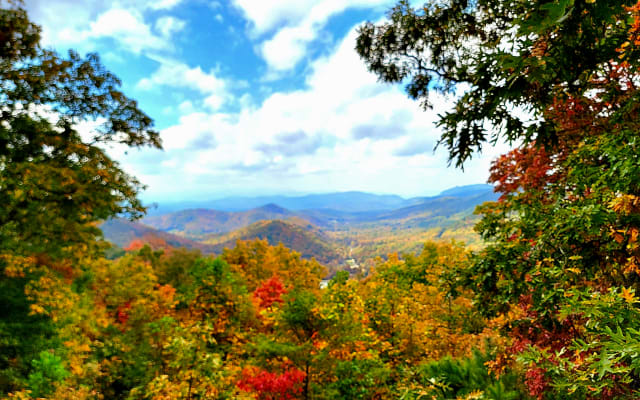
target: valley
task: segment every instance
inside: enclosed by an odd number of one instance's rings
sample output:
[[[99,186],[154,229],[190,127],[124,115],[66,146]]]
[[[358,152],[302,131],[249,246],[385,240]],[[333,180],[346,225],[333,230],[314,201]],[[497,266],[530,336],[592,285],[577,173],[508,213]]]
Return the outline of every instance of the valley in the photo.
[[[472,185],[449,189],[436,196],[405,199],[398,196],[352,192],[292,197],[231,198],[196,204],[184,203],[158,207],[146,217],[136,222],[114,219],[102,224],[105,239],[122,248],[128,248],[133,241],[148,243],[153,247],[164,248],[168,246],[197,249],[207,254],[221,254],[224,248],[233,248],[237,241],[262,239],[273,245],[281,244],[300,253],[303,258],[313,258],[329,268],[331,274],[342,269],[354,270],[353,265],[358,265],[367,270],[378,257],[385,258],[391,253],[418,254],[426,241],[464,242],[469,248],[480,248],[480,240],[473,230],[477,218],[473,213],[475,206],[497,198],[491,185]],[[202,206],[161,213],[157,211],[190,205]]]

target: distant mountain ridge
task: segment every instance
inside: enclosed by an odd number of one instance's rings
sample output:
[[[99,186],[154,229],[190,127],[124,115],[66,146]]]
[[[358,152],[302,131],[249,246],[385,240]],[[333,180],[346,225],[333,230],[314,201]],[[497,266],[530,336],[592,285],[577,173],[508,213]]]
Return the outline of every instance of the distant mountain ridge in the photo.
[[[328,207],[295,211],[284,208],[279,205],[272,203],[250,210],[233,212],[207,209],[188,209],[156,216],[145,217],[141,222],[159,230],[184,236],[196,240],[211,234],[222,234],[246,227],[259,221],[300,219],[323,229],[334,230],[340,225],[347,225],[355,227],[362,224],[383,224],[395,226],[399,228],[420,227],[431,227],[441,223],[445,219],[455,214],[464,212],[471,213],[476,205],[486,201],[495,200],[497,196],[490,185],[474,185],[470,187],[459,187],[445,191],[443,195],[427,198],[415,198],[402,201],[402,207],[389,210],[347,211]],[[346,194],[341,198],[348,198],[351,194]],[[331,195],[334,201],[338,197]]]
[[[223,233],[246,227],[256,222],[266,220],[281,220],[291,218],[298,215],[293,212],[285,209],[275,204],[270,203],[261,207],[246,211],[234,212],[213,210],[209,209],[190,209],[162,215],[145,217],[142,221],[142,223],[163,231],[175,233],[194,238],[205,235]]]
[[[476,184],[472,185],[458,186],[445,190],[438,195],[438,197],[449,196],[462,197],[469,196],[473,194],[477,194],[484,193],[488,191],[493,191],[494,187],[488,184]]]
[[[497,199],[498,195],[492,192],[483,191],[479,191],[459,192],[455,195],[448,195],[429,199],[417,204],[388,212],[380,214],[374,220],[380,221],[407,220],[414,220],[417,224],[413,226],[429,227],[434,226],[440,216],[446,218],[453,215],[466,212],[470,215],[476,206],[487,201],[493,201]],[[421,224],[419,220],[426,222]]]
[[[475,193],[493,190],[493,186],[485,184],[461,186],[448,189],[436,196],[428,197],[417,197],[406,199],[397,195],[381,195],[355,191],[320,194],[313,194],[301,196],[269,196],[247,197],[231,197],[208,201],[186,202],[159,204],[155,207],[151,207],[148,212],[149,217],[189,209],[206,209],[229,212],[247,211],[272,204],[291,211],[298,211],[314,209],[327,209],[348,212],[363,212],[391,210],[413,205],[427,199],[445,196],[463,197]]]
[[[316,194],[290,197],[286,196],[233,197],[207,201],[160,204],[156,208],[151,207],[148,215],[156,215],[177,211],[181,209],[191,209],[200,208],[231,212],[247,211],[267,205],[272,204],[294,211],[321,208],[327,208],[350,212],[391,209],[402,206],[407,201],[398,195],[379,195],[354,191],[324,194]]]
[[[300,253],[305,257],[314,257],[319,261],[328,265],[338,265],[349,257],[352,252],[359,257],[386,256],[388,252],[420,249],[420,242],[442,238],[446,240],[456,239],[476,243],[480,240],[472,229],[476,217],[472,213],[476,206],[486,201],[496,200],[498,196],[490,185],[471,185],[448,189],[437,196],[420,198],[404,199],[398,196],[382,196],[352,192],[323,195],[312,195],[301,198],[284,198],[291,202],[299,201],[297,206],[315,204],[322,207],[311,209],[290,210],[272,201],[273,197],[254,198],[257,203],[266,199],[271,201],[256,208],[242,211],[226,211],[201,208],[187,209],[161,215],[146,216],[139,224],[115,219],[101,225],[106,239],[125,248],[133,239],[160,238],[170,245],[199,249],[208,253],[220,253],[224,247],[234,247],[236,240],[267,239],[272,246],[280,243]],[[364,199],[366,206],[357,203],[357,199]],[[394,208],[380,209],[395,204]],[[327,203],[319,203],[320,199],[325,199]]]

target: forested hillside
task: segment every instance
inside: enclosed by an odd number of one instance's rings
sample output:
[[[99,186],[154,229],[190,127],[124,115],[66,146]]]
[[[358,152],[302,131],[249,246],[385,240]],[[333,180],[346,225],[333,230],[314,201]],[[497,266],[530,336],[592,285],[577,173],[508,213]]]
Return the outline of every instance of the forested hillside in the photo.
[[[121,248],[135,247],[139,244],[148,244],[155,248],[184,247],[190,249],[198,249],[205,253],[214,253],[214,248],[203,243],[191,240],[184,237],[168,233],[154,229],[140,223],[119,218],[115,218],[107,221],[100,225],[103,236],[112,244]]]
[[[162,238],[169,244],[201,249],[205,252],[220,254],[224,248],[232,248],[238,240],[265,239],[272,245],[282,244],[299,253],[305,258],[313,258],[330,267],[330,273],[349,267],[347,261],[352,260],[360,265],[371,266],[376,257],[386,258],[390,253],[418,255],[425,241],[437,240],[465,242],[470,248],[479,248],[481,244],[480,236],[473,231],[473,226],[480,218],[472,214],[476,206],[498,197],[491,185],[472,185],[454,188],[434,197],[402,199],[396,196],[401,207],[388,210],[365,209],[377,196],[368,194],[369,203],[359,205],[362,211],[352,212],[340,210],[346,206],[335,204],[340,199],[350,203],[356,202],[364,193],[353,197],[353,193],[303,197],[305,203],[312,197],[321,208],[293,211],[285,209],[276,204],[266,204],[260,207],[244,211],[222,211],[206,209],[190,209],[146,217],[141,220],[141,224],[126,223],[121,220],[107,221],[101,226],[105,239],[121,247],[128,247],[131,242],[141,240],[150,243],[153,237]],[[328,198],[329,202],[323,204],[318,201]],[[383,201],[389,197],[381,196]]]
[[[210,236],[202,242],[212,246],[216,254],[221,254],[224,249],[234,248],[238,240],[244,241],[262,239],[273,245],[281,244],[290,249],[294,249],[305,258],[312,258],[327,266],[335,268],[341,265],[345,261],[344,250],[340,246],[322,232],[307,224],[302,225],[291,222],[275,220],[276,221],[261,221],[244,228],[225,235]]]
[[[462,194],[460,188],[444,192],[442,197],[415,199],[362,197],[383,208],[369,212],[359,208],[308,211],[314,222],[274,205],[241,214],[197,210],[151,219],[165,230],[204,239],[203,243],[114,218],[142,219],[146,209],[138,197],[144,186],[110,157],[107,149],[163,145],[150,117],[121,91],[121,81],[104,67],[98,55],[60,54],[41,44],[41,28],[32,22],[20,0],[1,3],[0,20],[0,397],[11,399],[156,399],[467,399],[640,399],[640,148],[640,4],[637,0],[475,1],[428,1],[422,8],[401,0],[383,20],[359,27],[356,50],[370,71],[389,84],[404,84],[408,95],[428,108],[435,92],[455,94],[454,106],[439,113],[440,147],[449,151],[450,163],[463,168],[482,148],[501,141],[511,142],[512,150],[493,161],[489,180],[498,194],[492,197],[481,186]],[[353,277],[343,270],[324,283],[335,250],[370,260],[368,272]],[[470,249],[450,238],[460,231],[472,238],[472,225],[483,243]],[[315,260],[267,240],[314,246]],[[115,251],[103,238],[110,231],[132,242]],[[260,221],[275,215],[288,217],[289,221]],[[467,210],[482,200],[473,219]],[[202,254],[213,246],[217,256]]]
[[[160,230],[182,234],[187,237],[198,238],[208,234],[226,233],[235,230],[246,227],[254,223],[259,221],[279,219],[288,219],[297,215],[274,204],[267,204],[258,208],[242,212],[228,212],[205,209],[194,209],[184,210],[168,214],[146,217],[143,221],[145,224]]]

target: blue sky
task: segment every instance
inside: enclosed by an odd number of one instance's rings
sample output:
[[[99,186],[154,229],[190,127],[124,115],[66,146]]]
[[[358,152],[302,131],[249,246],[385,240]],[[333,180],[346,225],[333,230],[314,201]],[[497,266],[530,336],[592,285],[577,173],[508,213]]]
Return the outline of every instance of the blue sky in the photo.
[[[234,195],[295,194],[356,190],[410,196],[431,195],[449,187],[486,181],[490,161],[507,149],[487,147],[461,171],[448,166],[445,149],[432,150],[440,134],[434,125],[438,115],[451,105],[451,98],[433,95],[434,110],[425,111],[407,97],[400,86],[380,84],[354,52],[356,28],[366,20],[380,21],[395,2],[384,0],[144,0],[115,1],[89,0],[30,0],[26,3],[32,18],[43,27],[43,43],[64,53],[70,47],[83,53],[98,52],[106,66],[122,79],[124,89],[154,119],[163,141],[164,150],[130,150],[114,147],[107,150],[128,171],[149,187],[142,196],[145,201],[203,200]],[[92,130],[91,123],[80,128]]]

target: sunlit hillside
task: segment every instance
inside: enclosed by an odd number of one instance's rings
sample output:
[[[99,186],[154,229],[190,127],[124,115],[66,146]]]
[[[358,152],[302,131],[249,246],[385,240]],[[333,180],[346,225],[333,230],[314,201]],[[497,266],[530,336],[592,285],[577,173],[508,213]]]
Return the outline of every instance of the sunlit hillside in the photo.
[[[106,239],[122,247],[126,247],[134,240],[142,240],[153,232],[158,236],[164,236],[169,243],[177,244],[180,238],[183,246],[200,249],[206,252],[220,254],[224,248],[233,248],[237,240],[265,239],[272,245],[281,244],[296,251],[306,258],[313,258],[330,267],[331,276],[339,269],[349,269],[346,261],[351,260],[363,266],[371,266],[377,257],[385,258],[392,253],[417,255],[426,241],[461,242],[473,249],[479,249],[481,245],[480,237],[472,230],[479,217],[472,214],[476,206],[497,197],[490,185],[476,185],[456,189],[431,198],[402,199],[397,197],[397,204],[401,208],[386,210],[362,210],[355,212],[345,211],[341,203],[352,204],[364,195],[359,193],[354,197],[350,194],[323,195],[328,204],[316,203],[320,208],[291,211],[274,204],[270,204],[244,211],[221,211],[206,209],[189,209],[144,218],[141,222],[149,227],[143,230],[139,224],[127,226],[120,222],[108,222],[102,227]],[[308,205],[311,195],[298,199],[290,198],[283,201],[293,205],[297,200]],[[376,203],[376,195],[368,195],[369,204]],[[380,202],[387,201],[388,197],[382,195]]]

